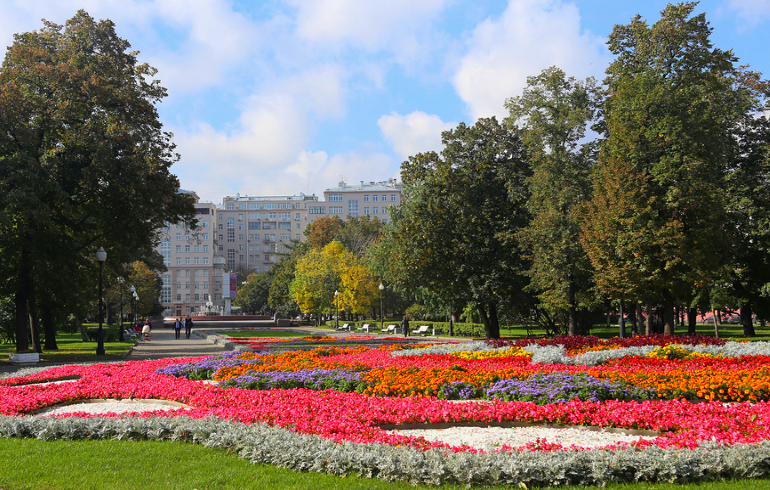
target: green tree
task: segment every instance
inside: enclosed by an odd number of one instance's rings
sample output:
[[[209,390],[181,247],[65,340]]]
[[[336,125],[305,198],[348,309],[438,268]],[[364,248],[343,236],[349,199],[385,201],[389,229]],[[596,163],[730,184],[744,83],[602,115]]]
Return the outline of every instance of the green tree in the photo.
[[[336,233],[335,239],[340,241],[344,245],[346,249],[352,252],[355,256],[360,257],[364,256],[369,247],[381,237],[384,227],[383,223],[379,218],[368,215],[362,216],[350,217]]]
[[[529,179],[530,198],[527,205],[532,217],[530,224],[521,232],[521,239],[531,260],[530,287],[538,296],[542,306],[553,312],[566,312],[568,334],[578,334],[578,309],[595,309],[598,299],[594,292],[591,264],[579,241],[580,228],[579,207],[590,195],[590,172],[595,153],[595,142],[579,143],[584,139],[587,126],[595,119],[601,95],[592,77],[583,82],[568,77],[560,68],[552,67],[543,71],[540,75],[528,78],[528,84],[521,96],[508,99],[506,106],[511,113],[507,123],[519,129],[533,169],[533,174]]]
[[[252,273],[247,278],[246,284],[243,284],[239,290],[233,305],[240,307],[242,311],[254,314],[267,314],[269,309],[268,303],[271,281],[267,273],[260,274]]]
[[[98,268],[93,257],[100,245],[104,247],[112,264],[134,261],[138,250],[149,248],[164,223],[195,220],[191,197],[178,193],[178,180],[168,170],[177,159],[170,134],[163,132],[155,106],[167,93],[153,77],[156,70],[145,64],[139,64],[127,41],[118,37],[111,20],[95,21],[82,9],[64,27],[45,21],[42,30],[15,35],[0,69],[0,209],[0,248],[5,259],[0,263],[4,286],[15,299],[16,351],[23,351],[29,348],[29,317],[33,318],[33,341],[39,297],[53,297],[61,304],[82,302],[83,285],[92,283]]]
[[[493,118],[480,120],[470,127],[463,124],[442,134],[444,148],[440,155],[434,152],[416,154],[402,164],[402,180],[406,186],[404,202],[393,213],[378,254],[385,280],[410,296],[420,287],[425,287],[448,303],[454,299],[459,306],[467,300],[475,303],[484,324],[487,338],[499,338],[498,309],[515,304],[526,280],[523,274],[526,269],[518,249],[517,234],[528,221],[526,202],[528,197],[526,181],[530,174],[521,142],[516,132],[501,125]]]
[[[728,197],[724,192],[724,176],[737,155],[736,128],[757,103],[732,52],[714,48],[710,41],[711,30],[703,14],[693,15],[694,2],[667,6],[661,13],[661,19],[650,27],[637,15],[629,25],[616,25],[609,39],[609,49],[617,57],[607,70],[608,96],[604,105],[606,140],[601,150],[593,187],[593,200],[587,208],[583,244],[597,272],[597,281],[611,297],[622,299],[661,298],[664,306],[664,333],[673,334],[674,324],[673,310],[676,299],[689,296],[695,284],[713,280],[726,260],[729,243],[720,239],[725,221]]]

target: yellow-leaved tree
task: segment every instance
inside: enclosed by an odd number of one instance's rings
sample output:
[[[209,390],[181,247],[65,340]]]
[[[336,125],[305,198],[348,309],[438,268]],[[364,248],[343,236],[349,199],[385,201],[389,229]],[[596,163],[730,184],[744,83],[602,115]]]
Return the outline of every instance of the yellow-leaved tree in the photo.
[[[338,241],[333,241],[321,249],[313,249],[297,261],[294,279],[290,287],[291,296],[303,313],[318,315],[334,311],[337,309],[356,314],[364,313],[377,301],[378,295],[377,282],[364,262],[349,251]],[[335,290],[339,293],[335,300]]]

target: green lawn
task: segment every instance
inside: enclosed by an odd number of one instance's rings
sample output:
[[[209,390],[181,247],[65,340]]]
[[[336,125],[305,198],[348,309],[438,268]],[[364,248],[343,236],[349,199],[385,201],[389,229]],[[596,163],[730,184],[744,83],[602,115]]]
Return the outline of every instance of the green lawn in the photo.
[[[467,488],[463,485],[446,485],[439,487],[413,486],[405,482],[392,483],[350,475],[343,477],[314,473],[303,473],[261,464],[251,464],[233,454],[181,442],[123,441],[57,441],[47,442],[30,439],[0,439],[0,460],[4,463],[0,474],[0,488],[6,490],[32,489],[37,490],[71,489],[76,490],[102,489],[107,490],[202,489],[394,489],[398,490],[438,488],[444,490]],[[602,488],[612,490],[760,490],[770,488],[770,479],[680,485],[660,484],[610,485]],[[577,490],[598,490],[599,487],[560,487]],[[497,486],[484,488],[496,489],[513,488]]]
[[[96,361],[96,342],[83,342],[79,333],[75,334],[61,333],[57,333],[57,340],[58,350],[44,351],[40,356],[40,361],[73,361],[87,359],[91,358]],[[102,356],[97,359],[112,360],[116,360],[121,358],[135,343],[135,341],[126,341],[122,342],[104,342],[106,356]],[[15,351],[15,344],[0,344],[0,357],[6,360],[8,359],[8,354]]]

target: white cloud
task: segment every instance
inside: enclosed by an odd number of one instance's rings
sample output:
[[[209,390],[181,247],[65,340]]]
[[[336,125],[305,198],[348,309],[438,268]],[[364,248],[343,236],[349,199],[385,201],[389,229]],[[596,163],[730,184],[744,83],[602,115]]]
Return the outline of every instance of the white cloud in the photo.
[[[486,20],[476,27],[468,43],[467,51],[458,64],[453,83],[458,94],[466,104],[470,115],[474,120],[480,117],[505,116],[504,100],[512,96],[519,95],[526,84],[526,77],[539,74],[545,68],[555,65],[562,69],[569,75],[578,78],[601,74],[609,61],[603,39],[590,33],[581,31],[579,11],[575,5],[557,0],[509,0],[508,6],[499,18]]]
[[[734,10],[741,21],[741,27],[750,29],[755,27],[763,22],[770,20],[770,3],[766,0],[728,0],[728,8]]]
[[[443,122],[438,115],[430,115],[420,111],[416,111],[404,116],[394,113],[380,117],[378,124],[384,136],[392,145],[394,150],[403,160],[418,153],[429,151],[440,151],[442,148],[441,133],[456,126],[454,122]]]
[[[297,33],[303,38],[310,41],[335,44],[342,43],[365,47],[371,50],[386,48],[393,43],[401,44],[405,37],[411,39],[417,28],[424,25],[445,7],[449,0],[421,0],[416,2],[412,0],[368,1],[354,0],[287,0],[288,3],[297,9]]]

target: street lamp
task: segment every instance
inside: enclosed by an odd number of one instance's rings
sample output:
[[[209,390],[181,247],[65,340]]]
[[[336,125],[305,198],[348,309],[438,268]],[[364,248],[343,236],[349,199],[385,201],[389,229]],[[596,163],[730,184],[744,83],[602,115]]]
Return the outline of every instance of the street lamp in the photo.
[[[99,325],[97,335],[97,346],[96,355],[105,355],[104,342],[103,321],[103,317],[102,278],[103,263],[106,261],[107,255],[103,247],[100,247],[96,254],[96,258],[99,263],[99,314]]]
[[[335,299],[336,308],[335,323],[335,328],[339,329],[338,328],[339,326],[338,324],[339,308],[338,301],[338,297],[339,293],[336,289],[334,293]]]
[[[136,287],[132,284],[129,288],[132,294],[132,326],[136,324],[136,297],[137,299]]]
[[[122,342],[124,341],[123,324],[123,311],[122,306],[123,308],[122,297],[122,290],[124,279],[122,276],[117,276],[117,283],[119,284],[120,304],[120,312],[119,341]]]
[[[383,284],[381,283],[380,282],[379,289],[380,293],[381,313],[381,331],[383,330],[384,324],[383,303],[383,293],[385,288]]]

